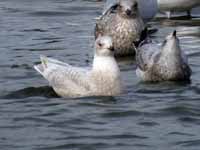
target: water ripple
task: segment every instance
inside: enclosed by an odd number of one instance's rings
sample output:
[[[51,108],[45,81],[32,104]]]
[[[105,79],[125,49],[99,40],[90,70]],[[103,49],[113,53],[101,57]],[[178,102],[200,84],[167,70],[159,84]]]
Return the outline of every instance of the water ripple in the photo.
[[[0,41],[0,52],[1,50],[0,62],[0,149],[5,150],[64,150],[68,149],[73,150],[154,150],[177,149],[186,150],[190,149],[199,150],[200,140],[199,132],[200,118],[200,81],[199,77],[200,51],[200,18],[194,18],[189,20],[185,17],[175,17],[170,20],[159,16],[149,24],[153,30],[152,38],[158,42],[162,42],[167,34],[176,29],[179,37],[181,46],[188,56],[193,71],[191,82],[183,82],[179,83],[171,82],[165,82],[156,84],[140,82],[135,73],[136,65],[134,57],[121,58],[117,58],[122,75],[124,86],[122,95],[114,97],[103,97],[65,98],[59,97],[43,78],[33,70],[33,65],[39,63],[39,55],[44,54],[77,66],[86,66],[92,63],[94,38],[93,34],[95,22],[94,18],[100,15],[103,5],[103,1],[93,0],[37,0],[33,1],[21,0],[0,0],[0,7],[1,19],[0,28],[1,32]]]
[[[45,86],[43,87],[31,87],[27,88],[12,92],[9,94],[5,96],[2,97],[6,99],[10,99],[14,98],[17,99],[21,99],[34,96],[38,96],[51,97],[58,97],[56,93],[55,93],[51,87]]]

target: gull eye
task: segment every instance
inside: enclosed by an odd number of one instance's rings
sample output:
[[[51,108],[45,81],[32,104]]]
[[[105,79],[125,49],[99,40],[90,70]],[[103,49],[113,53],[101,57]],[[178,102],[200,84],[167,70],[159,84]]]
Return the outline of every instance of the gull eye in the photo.
[[[104,45],[102,43],[98,43],[98,46],[101,47]]]
[[[139,7],[138,6],[138,3],[136,3],[132,6],[135,8]]]

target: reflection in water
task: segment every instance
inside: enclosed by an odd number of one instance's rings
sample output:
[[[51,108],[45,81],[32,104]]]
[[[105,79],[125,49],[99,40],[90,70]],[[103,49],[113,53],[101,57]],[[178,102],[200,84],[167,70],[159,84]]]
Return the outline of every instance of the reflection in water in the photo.
[[[59,97],[54,91],[51,87],[47,86],[42,86],[44,87],[32,87],[26,88],[16,91],[12,92],[7,95],[3,96],[4,99],[14,99],[12,98],[19,99],[23,99],[25,98],[38,96],[50,98],[54,98]]]

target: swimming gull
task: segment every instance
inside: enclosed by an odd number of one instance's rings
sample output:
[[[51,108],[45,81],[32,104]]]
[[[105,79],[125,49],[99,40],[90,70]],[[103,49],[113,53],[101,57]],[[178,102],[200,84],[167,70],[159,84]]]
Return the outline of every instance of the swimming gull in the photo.
[[[185,80],[189,81],[191,74],[191,70],[188,64],[187,58],[183,51],[181,51],[181,49],[179,45],[179,40],[176,35],[176,31],[173,32],[173,33],[167,36],[163,44],[160,46],[156,43],[154,43],[150,40],[149,39],[143,42],[138,48],[136,54],[137,67],[136,71],[136,75],[144,81],[156,82],[159,81],[172,81]]]
[[[167,17],[170,18],[171,16],[171,12],[187,12],[188,17],[191,17],[191,12],[192,8],[194,8],[200,6],[200,0],[158,0],[158,7],[159,11],[164,12],[166,12]]]
[[[158,10],[157,0],[137,0],[139,5],[139,11],[142,18],[145,23],[149,22],[152,18],[155,18],[153,17],[157,14]],[[111,7],[117,3],[118,3],[119,0],[106,0],[106,3],[105,3],[103,12],[105,12]]]
[[[103,14],[99,20],[97,21],[95,29],[95,38],[97,38],[100,34],[100,36],[105,34],[111,36],[113,40],[115,52],[115,56],[122,56],[126,55],[135,54],[135,47],[133,43],[138,43],[140,39],[140,35],[144,28],[144,24],[142,19],[138,11],[138,4],[136,0],[121,0],[105,12]]]
[[[120,71],[118,67],[117,63],[114,57],[114,50],[111,37],[107,36],[102,36],[97,39],[95,43],[95,51],[93,63],[92,68],[90,69],[74,67],[66,63],[50,58],[44,57],[46,56],[41,56],[41,64],[33,66],[44,78],[48,80],[49,83],[53,88],[57,94],[63,97],[72,97],[95,96],[112,96],[119,95],[121,91],[121,82]]]

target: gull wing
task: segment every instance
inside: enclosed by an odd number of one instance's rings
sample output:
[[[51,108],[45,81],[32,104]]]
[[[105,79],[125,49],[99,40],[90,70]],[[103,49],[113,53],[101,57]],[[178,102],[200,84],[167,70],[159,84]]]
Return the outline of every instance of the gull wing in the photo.
[[[103,35],[106,27],[108,27],[108,24],[111,19],[115,13],[117,6],[118,8],[118,3],[114,3],[113,5],[109,5],[111,6],[107,8],[99,18],[97,21],[95,28],[95,38],[96,40],[99,35]]]
[[[119,0],[106,0],[105,5],[104,3],[103,13],[104,15],[104,11],[105,12],[109,9],[111,9],[109,8],[117,4],[118,2],[119,4]]]
[[[150,43],[145,44],[145,43],[138,48],[136,52],[136,58],[137,66],[143,71],[149,70],[147,69],[152,66],[159,58],[158,58],[160,51],[160,47],[155,43],[152,42]]]
[[[117,7],[118,7],[119,1],[115,0],[107,0],[105,6],[101,17],[99,18],[102,19],[105,15],[109,15],[110,13],[114,13],[115,12]]]
[[[44,56],[41,56],[41,64],[34,66],[34,67],[39,73],[43,75],[43,77],[47,79],[49,81],[50,85],[56,88],[61,89],[68,89],[71,85],[71,87],[80,89],[81,90],[90,90],[90,86],[88,76],[89,71],[88,70],[83,68],[73,67],[70,65],[54,59],[48,58]]]

